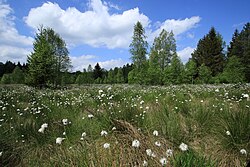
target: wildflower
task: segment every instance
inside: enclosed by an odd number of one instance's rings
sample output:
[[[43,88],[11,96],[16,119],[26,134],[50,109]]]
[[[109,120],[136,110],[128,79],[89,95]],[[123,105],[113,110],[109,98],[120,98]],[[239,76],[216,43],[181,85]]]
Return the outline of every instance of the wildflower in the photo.
[[[116,127],[113,127],[112,129],[113,131],[116,130]]]
[[[108,143],[106,143],[102,146],[106,149],[108,149],[110,146],[110,144]]]
[[[144,160],[143,162],[143,166],[148,166],[148,162]]]
[[[219,91],[218,87],[216,90],[215,88],[215,92],[219,92]]]
[[[66,135],[66,132],[63,132],[63,135]]]
[[[101,94],[103,93],[103,90],[100,90],[98,91],[100,95]]]
[[[155,143],[156,146],[160,147],[161,145],[161,143],[157,141]]]
[[[201,100],[200,102],[203,103],[205,101]]]
[[[153,133],[154,136],[158,136],[159,134],[157,130],[154,130]]]
[[[107,131],[103,130],[101,132],[101,136],[106,136],[108,134]]]
[[[81,136],[84,137],[86,137],[86,132],[83,132]]]
[[[44,133],[45,128],[40,128],[38,131],[38,132],[43,133]]]
[[[151,149],[147,149],[146,152],[147,155],[150,156],[153,154],[153,153]]]
[[[2,156],[3,152],[0,152],[0,158]]]
[[[62,121],[63,125],[67,125],[68,123],[68,119],[62,119]]]
[[[171,157],[173,154],[173,150],[171,149],[167,149],[166,153],[167,157]]]
[[[56,144],[59,144],[60,145],[65,138],[59,137],[57,138],[56,139]]]
[[[241,95],[245,98],[249,98],[249,95],[247,94],[243,94]]]
[[[162,165],[163,166],[167,164],[167,159],[166,158],[162,158],[161,157],[160,162]]]
[[[181,143],[179,147],[182,151],[187,151],[188,149],[188,147],[185,143]]]
[[[226,135],[230,136],[231,135],[230,131],[226,131]]]
[[[48,129],[48,125],[49,124],[46,123],[42,124],[40,130],[39,128],[38,132],[43,133],[44,133],[44,131],[47,127]]]
[[[140,146],[140,142],[138,140],[134,140],[132,143],[132,147],[134,147],[138,148]]]
[[[88,118],[93,118],[94,117],[91,113],[90,115],[89,113]]]
[[[247,152],[245,149],[241,149],[240,152],[240,153],[244,155],[245,154],[246,156]]]

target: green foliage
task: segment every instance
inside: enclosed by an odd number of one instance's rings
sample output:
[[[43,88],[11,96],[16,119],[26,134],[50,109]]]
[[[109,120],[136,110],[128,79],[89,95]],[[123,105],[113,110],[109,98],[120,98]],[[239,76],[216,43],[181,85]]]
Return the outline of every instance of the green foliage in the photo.
[[[202,84],[206,83],[210,83],[209,82],[212,76],[212,73],[210,69],[206,66],[204,65],[206,64],[203,64],[199,67],[198,72],[198,77],[199,75],[198,79],[198,83],[204,83]]]
[[[103,71],[99,64],[100,63],[97,63],[94,68],[93,72],[93,76],[94,80],[99,79],[97,78],[102,78],[103,76]]]
[[[245,111],[241,109],[237,109],[237,111],[232,111],[230,112],[226,111],[222,111],[220,114],[220,119],[217,120],[217,128],[215,131],[216,135],[220,141],[221,142],[221,146],[233,153],[240,155],[239,149],[240,150],[245,146],[250,149],[250,142],[249,138],[250,128],[250,113]],[[225,133],[227,132],[228,130],[230,134]]]
[[[171,61],[171,65],[170,65],[165,69],[164,74],[164,83],[167,84],[171,83],[172,84],[180,84],[182,82],[183,76],[182,77],[183,71],[183,63],[182,65],[180,58],[176,55],[178,54],[175,54],[172,59]]]
[[[199,154],[192,152],[194,151],[187,151],[189,152],[179,153],[176,155],[174,157],[171,161],[171,165],[175,167],[208,167],[216,167],[217,165],[217,163],[212,161],[210,158],[207,158],[203,156],[197,155]]]
[[[226,80],[227,83],[243,83],[245,81],[245,77],[244,68],[243,64],[241,63],[239,58],[235,56],[233,56],[229,57],[229,58],[225,68],[224,69],[223,73],[222,74],[223,79]]]
[[[202,64],[203,64],[208,67],[211,71],[212,72],[212,76],[214,76],[223,71],[223,69],[225,61],[225,56],[223,52],[224,44],[222,37],[219,33],[217,33],[214,27],[212,27],[207,35],[206,35],[201,39],[199,41],[197,47],[193,53],[192,54],[192,58],[196,63],[199,68]]]
[[[154,42],[150,52],[149,62],[148,77],[148,84],[152,84],[154,85],[159,84],[163,84],[164,72],[165,69],[168,68],[168,67],[171,62],[173,56],[176,55],[176,45],[173,32],[171,31],[170,33],[163,29],[159,36],[154,39]]]
[[[12,79],[11,74],[4,74],[2,78],[1,79],[1,84],[11,84],[12,83]]]
[[[153,45],[151,49],[150,58],[151,64],[154,66],[158,66],[161,70],[162,71],[169,65],[172,59],[172,58],[176,53],[176,43],[173,32],[171,31],[170,33],[163,29],[158,37],[155,38],[154,41]]]
[[[11,75],[13,81],[11,81],[15,84],[24,84],[25,80],[25,76],[23,71],[17,66],[14,70],[12,74]]]
[[[124,77],[122,76],[124,76],[123,73],[122,69],[120,68],[119,68],[117,73],[116,76],[116,83],[124,83]]]
[[[195,78],[198,72],[197,66],[195,62],[195,60],[194,62],[191,58],[185,65],[183,77],[183,82],[186,83],[190,84],[194,84]]]
[[[52,85],[56,86],[61,84],[62,80],[62,72],[66,72],[70,67],[70,60],[68,55],[68,51],[66,47],[66,44],[57,33],[55,33],[53,29],[40,27],[36,35],[34,44],[33,42],[34,51],[28,57],[28,62],[29,66],[27,80],[29,85],[36,86],[47,86]]]
[[[130,45],[130,52],[132,55],[132,57],[131,58],[133,63],[136,67],[137,68],[141,70],[142,68],[143,70],[143,65],[146,61],[146,57],[148,44],[146,40],[145,31],[141,23],[139,21],[135,24],[134,29],[134,33],[132,39],[132,41]]]
[[[124,166],[134,164],[142,165],[143,160],[147,161],[149,165],[160,166],[159,158],[166,157],[167,148],[173,150],[173,155],[168,157],[168,165],[175,166],[244,166],[248,159],[250,146],[249,139],[249,98],[245,95],[250,89],[249,85],[226,85],[187,85],[161,86],[119,85],[95,85],[75,87],[62,90],[55,90],[47,89],[39,90],[25,86],[7,86],[0,87],[0,150],[1,154],[0,163],[6,166],[58,166],[97,166],[101,164],[105,166]],[[188,145],[188,151],[182,152],[179,147],[182,142]],[[141,142],[139,148],[132,147],[132,142],[135,138]],[[37,131],[45,123],[49,123],[43,134]],[[57,137],[65,138],[61,145],[54,143]],[[146,149],[150,149],[155,153],[156,157],[146,155]],[[106,137],[100,134],[102,130],[108,131]],[[104,143],[110,143],[110,148],[103,148]],[[64,125],[61,119],[68,119],[68,124]],[[248,154],[241,154],[240,149],[245,149]],[[162,146],[155,146],[156,141],[160,142]],[[154,130],[159,132],[158,136],[153,135]],[[82,136],[82,132],[86,132],[86,136]],[[230,132],[229,136],[226,131]],[[91,113],[93,117],[89,117]]]
[[[239,34],[238,30],[235,31],[231,42],[230,41],[230,45],[228,48],[228,57],[230,57],[235,56],[239,58],[241,63],[242,63],[244,70],[244,72],[247,82],[250,82],[250,44],[250,37],[249,39],[250,33],[250,24],[249,22],[245,24],[241,32]]]

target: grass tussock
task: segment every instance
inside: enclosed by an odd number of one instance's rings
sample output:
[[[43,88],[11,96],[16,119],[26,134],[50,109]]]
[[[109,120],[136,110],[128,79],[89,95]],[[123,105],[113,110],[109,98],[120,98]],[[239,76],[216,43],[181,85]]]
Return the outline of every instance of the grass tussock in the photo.
[[[37,90],[26,86],[0,87],[0,166],[89,166],[93,167],[120,166],[196,166],[245,166],[249,160],[250,146],[250,102],[246,95],[250,93],[249,85],[201,85],[188,85],[161,87],[148,87],[121,85],[93,85],[89,86],[72,87],[62,90]]]

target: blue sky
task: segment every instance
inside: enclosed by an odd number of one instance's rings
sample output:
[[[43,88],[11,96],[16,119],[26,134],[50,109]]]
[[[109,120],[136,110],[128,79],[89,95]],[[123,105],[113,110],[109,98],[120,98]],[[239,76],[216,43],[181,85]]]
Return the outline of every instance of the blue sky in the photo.
[[[40,25],[51,27],[65,40],[69,49],[73,67],[72,71],[85,69],[90,64],[95,65],[98,61],[102,67],[107,69],[123,65],[130,62],[129,46],[133,32],[133,26],[137,21],[141,21],[146,31],[147,39],[150,44],[163,28],[169,31],[173,30],[176,40],[178,54],[183,62],[186,62],[195,48],[199,39],[209,32],[208,31],[213,25],[222,36],[228,46],[235,28],[241,30],[245,23],[250,22],[250,14],[249,12],[250,0],[244,0],[232,1],[228,0],[212,0],[208,1],[202,0],[104,0],[53,0],[49,1],[37,0],[0,0],[0,61],[3,62],[10,60],[16,62],[26,62],[27,55],[32,51],[32,46],[37,28]]]

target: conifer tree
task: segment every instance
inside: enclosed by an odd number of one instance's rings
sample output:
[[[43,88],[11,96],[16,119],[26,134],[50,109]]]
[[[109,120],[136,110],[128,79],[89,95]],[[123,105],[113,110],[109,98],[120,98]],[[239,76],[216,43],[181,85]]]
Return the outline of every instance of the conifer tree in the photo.
[[[146,57],[148,44],[146,40],[145,31],[141,23],[139,21],[135,24],[134,29],[134,33],[132,39],[132,41],[130,45],[130,52],[132,55],[132,57],[131,57],[133,64],[137,67],[135,68],[142,69],[143,67],[143,65],[146,61]]]
[[[35,86],[41,86],[39,87],[45,86],[52,85],[56,86],[61,84],[62,78],[61,74],[66,71],[71,67],[70,60],[68,54],[69,53],[66,47],[66,44],[61,37],[50,28],[45,28],[41,26],[38,30],[38,33],[36,34],[35,41],[33,44],[34,50],[28,57],[27,62],[28,60],[28,84]]]
[[[224,65],[225,61],[225,54],[223,53],[223,49],[225,44],[223,41],[222,36],[218,33],[216,31],[214,27],[212,27],[207,35],[206,35],[201,39],[199,41],[197,47],[193,53],[192,54],[192,59],[194,60],[198,67],[199,67],[203,64],[211,70],[213,76],[214,76],[222,72],[223,70]]]
[[[130,52],[132,56],[131,57],[133,63],[135,68],[131,71],[130,72],[128,79],[129,81],[130,79],[129,83],[137,83],[141,84],[145,83],[145,79],[147,75],[147,71],[148,63],[146,57],[148,44],[146,40],[145,31],[141,23],[139,22],[137,22],[134,27],[134,32],[130,46]],[[133,79],[133,81],[130,80]]]

